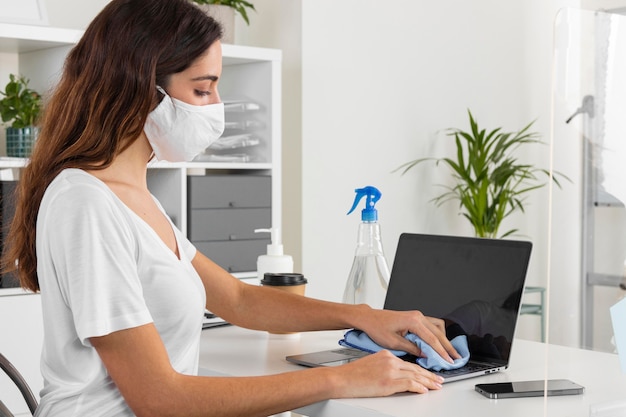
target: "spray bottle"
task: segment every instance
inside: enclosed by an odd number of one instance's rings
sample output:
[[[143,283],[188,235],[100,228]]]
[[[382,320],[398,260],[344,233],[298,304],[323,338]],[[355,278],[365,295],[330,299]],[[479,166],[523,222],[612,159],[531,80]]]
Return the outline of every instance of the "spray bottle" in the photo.
[[[293,273],[293,260],[291,256],[283,254],[283,246],[281,242],[279,230],[278,228],[271,228],[269,229],[255,229],[255,233],[266,232],[271,234],[271,243],[267,245],[267,254],[259,256],[257,259],[257,277],[261,280],[263,279],[266,272],[273,273]]]
[[[378,213],[375,206],[381,196],[381,192],[372,185],[355,190],[356,194],[353,206],[347,214],[352,213],[362,198],[366,198],[366,206],[361,212],[361,221],[358,231],[357,246],[353,263],[346,285],[343,297],[343,303],[356,304],[366,303],[373,308],[382,308],[384,303],[390,274],[383,250],[381,238],[380,226],[378,222]]]

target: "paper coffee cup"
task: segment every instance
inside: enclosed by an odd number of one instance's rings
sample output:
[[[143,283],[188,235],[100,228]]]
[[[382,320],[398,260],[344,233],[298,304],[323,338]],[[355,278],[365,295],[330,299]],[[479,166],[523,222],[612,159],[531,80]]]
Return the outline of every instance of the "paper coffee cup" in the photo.
[[[296,294],[304,296],[305,292],[305,288],[308,281],[301,273],[265,273],[264,278],[260,281],[261,285],[270,287]],[[275,334],[288,334],[291,332],[269,332]]]

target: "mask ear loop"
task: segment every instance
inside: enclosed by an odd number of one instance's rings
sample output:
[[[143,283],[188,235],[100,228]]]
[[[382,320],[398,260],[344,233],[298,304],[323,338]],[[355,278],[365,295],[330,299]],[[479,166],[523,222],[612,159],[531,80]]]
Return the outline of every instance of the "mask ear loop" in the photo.
[[[168,95],[166,91],[160,86],[157,85],[156,87],[157,91],[158,91],[165,96],[167,96]]]
[[[165,89],[158,85],[156,86],[158,99],[157,106],[163,101],[164,97],[169,96],[165,90]]]

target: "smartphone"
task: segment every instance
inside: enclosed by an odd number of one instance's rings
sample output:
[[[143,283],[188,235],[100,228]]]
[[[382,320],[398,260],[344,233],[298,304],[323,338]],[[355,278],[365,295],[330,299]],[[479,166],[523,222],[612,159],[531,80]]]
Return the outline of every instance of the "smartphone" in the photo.
[[[527,381],[509,382],[495,383],[475,384],[475,390],[486,397],[491,399],[544,396],[544,392],[546,388],[545,380],[537,380],[533,381]],[[554,379],[547,381],[547,391],[545,392],[547,396],[570,395],[582,394],[585,388],[567,379]]]

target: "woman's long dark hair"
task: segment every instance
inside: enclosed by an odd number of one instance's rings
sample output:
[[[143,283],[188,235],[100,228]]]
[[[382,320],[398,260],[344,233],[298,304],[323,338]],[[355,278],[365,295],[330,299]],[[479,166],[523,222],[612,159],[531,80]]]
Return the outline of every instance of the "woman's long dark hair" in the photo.
[[[81,39],[68,55],[60,81],[44,110],[40,133],[28,164],[22,171],[16,194],[16,211],[6,240],[2,261],[3,272],[16,271],[22,287],[32,291],[39,291],[36,252],[36,223],[41,201],[48,185],[65,168],[102,169],[110,165],[117,154],[128,147],[140,136],[148,114],[158,102],[156,85],[167,85],[169,75],[185,70],[217,40],[221,38],[222,30],[219,24],[187,0],[112,0],[98,15],[89,26]]]

